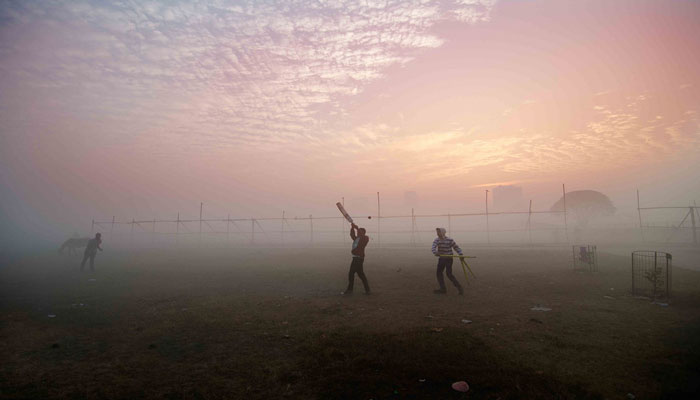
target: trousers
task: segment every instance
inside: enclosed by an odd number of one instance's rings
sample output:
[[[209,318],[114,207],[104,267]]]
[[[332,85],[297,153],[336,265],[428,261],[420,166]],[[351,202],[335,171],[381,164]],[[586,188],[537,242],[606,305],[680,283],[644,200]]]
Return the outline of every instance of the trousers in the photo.
[[[363,267],[364,257],[353,257],[350,267],[348,278],[348,286],[345,292],[352,292],[354,287],[354,276],[356,273],[362,281],[365,291],[365,292],[369,293],[370,289],[368,281],[363,271]]]
[[[461,289],[461,286],[459,282],[452,273],[453,257],[439,257],[438,261],[436,274],[439,285],[441,290],[446,290],[443,274],[446,269],[446,274],[449,280],[453,283],[456,288]]]

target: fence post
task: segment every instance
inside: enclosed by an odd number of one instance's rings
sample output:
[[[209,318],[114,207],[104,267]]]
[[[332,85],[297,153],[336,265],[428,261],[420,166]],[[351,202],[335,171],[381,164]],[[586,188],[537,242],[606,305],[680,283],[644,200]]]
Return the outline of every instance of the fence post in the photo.
[[[631,254],[631,258],[632,282],[632,295],[635,295],[635,269],[634,260],[635,262],[634,250]]]
[[[254,244],[255,234],[255,219],[251,217],[251,244]]]
[[[132,220],[130,232],[130,246],[133,247],[133,243],[134,227],[135,220],[133,217]]]
[[[451,230],[451,215],[448,211],[448,235],[449,233],[452,237],[453,236]]]
[[[180,218],[180,214],[178,211],[177,215],[176,226],[176,245],[179,246],[179,232]]]
[[[487,231],[487,243],[490,244],[490,228],[489,221],[488,202],[488,196],[489,190],[485,190],[486,195],[485,196],[486,219]]]
[[[415,219],[414,208],[412,208],[411,211],[411,242],[412,246],[415,246]]]
[[[154,217],[152,228],[152,245],[154,245],[155,239],[156,224],[156,220]]]
[[[381,219],[380,204],[380,196],[378,191],[377,194],[377,211],[378,209],[377,216],[377,224],[378,228],[377,235],[377,247],[381,247],[381,230],[380,223]]]
[[[532,245],[532,241],[531,224],[532,204],[532,200],[529,201],[528,221],[527,226],[528,224],[528,229],[529,239],[530,245]]]
[[[199,224],[199,241],[201,245],[202,233],[202,224],[203,206],[203,202],[200,202]]]
[[[313,244],[314,239],[313,236],[313,218],[311,214],[309,215],[310,225],[310,242],[312,246]]]
[[[693,239],[693,243],[697,245],[698,244],[697,239],[696,224],[695,215],[695,211],[694,207],[689,207],[689,211],[691,215],[692,235]]]
[[[230,212],[227,216],[226,232],[227,236],[227,243],[230,242]]]
[[[281,242],[283,248],[284,246],[284,238],[285,220],[285,211],[283,210],[282,214],[281,233]]]
[[[565,237],[567,242],[569,241],[568,236],[568,231],[567,216],[566,199],[565,184],[562,184],[563,196],[564,216],[565,233]]]
[[[112,235],[115,222],[115,216],[113,216],[110,229],[110,240],[112,236]]]

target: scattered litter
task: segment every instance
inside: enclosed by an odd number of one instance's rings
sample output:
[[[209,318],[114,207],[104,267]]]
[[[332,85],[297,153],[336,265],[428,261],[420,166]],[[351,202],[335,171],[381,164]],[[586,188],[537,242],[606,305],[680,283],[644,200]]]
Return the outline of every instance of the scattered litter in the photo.
[[[543,321],[539,320],[535,318],[530,318],[530,320],[528,321],[536,323],[543,324]]]
[[[651,303],[654,304],[664,307],[668,307],[668,303],[654,302]]]
[[[398,273],[400,273],[402,270],[402,268],[399,268],[395,271]]]
[[[435,317],[431,315],[428,315],[424,317],[427,319],[434,319]]]
[[[422,383],[426,382],[426,379],[420,379],[418,380],[421,384]]]
[[[455,382],[450,386],[455,390],[461,392],[467,392],[469,389],[469,385],[464,381],[457,381],[459,382]]]
[[[288,321],[284,321],[283,320],[282,325],[288,325]]]
[[[626,397],[631,400],[637,399],[635,395],[631,393],[627,393]]]
[[[469,324],[473,322],[472,321],[467,319],[462,319],[461,322],[465,324]]]
[[[54,318],[57,316],[54,314],[48,314],[48,318]]]
[[[541,311],[545,312],[553,310],[551,308],[543,307],[539,304],[535,305],[537,306],[531,308],[532,311]]]
[[[612,291],[616,290],[615,289],[611,287],[610,290]]]
[[[614,297],[605,295],[605,296],[602,297],[609,299],[614,300],[616,299]]]
[[[284,337],[282,338],[287,339],[291,339],[291,336],[286,334],[282,336]]]
[[[432,330],[430,331],[435,332],[442,332],[443,330],[443,328],[439,328],[435,327],[430,329]]]

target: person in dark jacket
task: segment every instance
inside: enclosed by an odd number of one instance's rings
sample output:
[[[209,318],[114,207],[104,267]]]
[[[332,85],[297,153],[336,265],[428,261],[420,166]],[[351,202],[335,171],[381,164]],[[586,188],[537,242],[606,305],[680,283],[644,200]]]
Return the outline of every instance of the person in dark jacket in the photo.
[[[95,237],[89,240],[84,253],[84,257],[81,263],[80,270],[83,271],[85,264],[88,259],[90,260],[90,267],[91,271],[94,271],[94,260],[98,250],[103,252],[103,249],[99,246],[102,242],[101,237],[101,233],[96,233]]]
[[[353,293],[354,281],[354,274],[356,273],[362,281],[365,290],[365,294],[370,294],[370,289],[368,281],[364,273],[363,268],[365,253],[365,248],[369,242],[369,238],[366,234],[366,230],[363,228],[359,228],[356,224],[352,223],[351,225],[350,236],[353,241],[351,253],[353,257],[350,267],[348,278],[349,280],[347,288],[344,294],[349,295]]]

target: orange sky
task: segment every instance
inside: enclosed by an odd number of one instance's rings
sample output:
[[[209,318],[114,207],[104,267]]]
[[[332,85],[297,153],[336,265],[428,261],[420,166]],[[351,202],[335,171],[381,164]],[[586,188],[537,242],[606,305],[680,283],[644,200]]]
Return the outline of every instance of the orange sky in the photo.
[[[0,144],[2,220],[30,232],[42,229],[41,216],[59,233],[85,229],[91,218],[164,217],[179,211],[195,216],[200,200],[215,214],[247,216],[278,212],[332,214],[336,199],[370,199],[381,190],[389,206],[401,207],[404,191],[417,191],[423,210],[482,206],[483,190],[501,182],[517,184],[544,209],[557,199],[562,181],[571,189],[596,189],[608,193],[618,205],[632,206],[636,187],[652,202],[687,204],[700,197],[697,173],[700,162],[700,24],[700,3],[693,1],[509,1],[473,0],[358,2],[341,0],[302,6],[272,6],[253,1],[221,3],[196,2],[180,6],[158,1],[141,6],[108,3],[5,4],[0,7]]]

